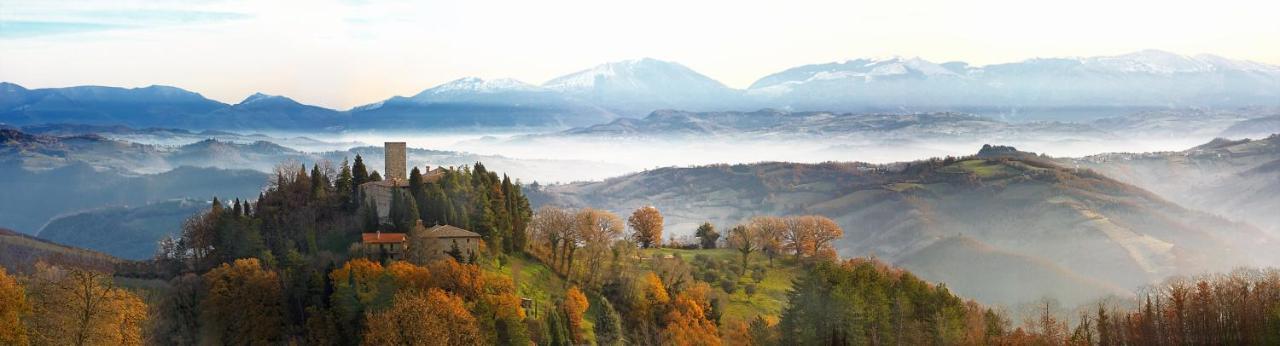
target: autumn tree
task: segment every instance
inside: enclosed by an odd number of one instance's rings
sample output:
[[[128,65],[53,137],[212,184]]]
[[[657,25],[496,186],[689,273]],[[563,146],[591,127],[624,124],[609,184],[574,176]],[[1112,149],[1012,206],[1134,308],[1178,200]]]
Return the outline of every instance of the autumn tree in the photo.
[[[769,259],[771,267],[775,258],[784,252],[784,233],[786,229],[786,225],[783,218],[774,216],[757,216],[750,219],[747,225],[756,236],[758,240],[758,248]]]
[[[696,289],[691,289],[685,292],[678,293],[672,301],[671,306],[665,317],[666,325],[662,332],[661,338],[664,344],[679,345],[720,345],[721,341],[716,323],[707,318],[710,305],[705,296],[699,296]],[[705,283],[699,284],[705,288]],[[706,288],[700,291],[706,292]]]
[[[20,285],[14,277],[8,275],[3,267],[0,267],[0,344],[7,345],[25,345],[29,342],[24,322],[31,312],[31,308],[26,299],[24,288]]]
[[[225,263],[205,274],[204,279],[208,286],[208,294],[201,304],[204,338],[226,344],[273,344],[282,340],[284,325],[282,290],[277,273],[263,268],[258,259],[239,259],[230,264]]]
[[[529,230],[530,234],[529,238],[541,244],[541,248],[545,249],[547,260],[554,269],[562,266],[560,253],[562,244],[575,235],[575,216],[571,211],[551,206],[544,206],[537,211],[530,222]]]
[[[109,273],[68,267],[55,267],[39,262],[29,290],[33,314],[29,323],[28,335],[32,343],[41,345],[56,344],[87,345],[142,345],[142,327],[147,321],[147,306],[137,295],[116,287]]]
[[[590,285],[597,285],[602,273],[605,261],[611,253],[610,245],[622,235],[624,227],[621,218],[610,212],[596,209],[586,208],[577,213],[575,225],[576,230],[564,237],[575,237],[576,241],[567,242],[564,246],[569,253],[568,259],[572,260],[575,250],[579,247],[583,248],[585,252],[583,259],[585,266],[584,282]],[[572,278],[573,271],[568,271],[570,278]]]
[[[695,236],[700,239],[700,244],[703,249],[712,249],[716,247],[716,241],[720,238],[720,234],[716,231],[714,226],[709,222],[705,222],[696,229]]]
[[[636,209],[628,219],[628,224],[633,230],[637,242],[644,248],[656,247],[661,245],[663,226],[663,217],[656,207],[650,206],[647,206]]]
[[[586,297],[577,286],[571,286],[566,292],[564,300],[562,303],[562,308],[565,314],[570,333],[571,338],[574,344],[580,344],[584,342],[584,333],[582,323],[585,313],[590,305]]]
[[[363,345],[481,345],[485,342],[476,320],[466,308],[461,298],[436,288],[432,288],[424,292],[416,291],[406,291],[395,295],[393,303],[385,310],[368,314],[365,323],[368,327],[364,334]]]

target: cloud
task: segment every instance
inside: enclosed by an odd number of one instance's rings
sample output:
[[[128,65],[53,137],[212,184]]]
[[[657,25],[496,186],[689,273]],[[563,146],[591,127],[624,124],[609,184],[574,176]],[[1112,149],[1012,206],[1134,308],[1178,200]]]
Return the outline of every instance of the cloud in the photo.
[[[35,4],[29,5],[15,4],[0,10],[0,39],[16,39],[63,34],[76,34],[125,29],[129,30],[150,29],[187,25],[205,24],[247,19],[252,18],[249,14],[236,12],[157,7],[140,7],[124,5],[110,5],[104,6],[99,3],[67,3],[59,5],[55,2],[51,4]]]

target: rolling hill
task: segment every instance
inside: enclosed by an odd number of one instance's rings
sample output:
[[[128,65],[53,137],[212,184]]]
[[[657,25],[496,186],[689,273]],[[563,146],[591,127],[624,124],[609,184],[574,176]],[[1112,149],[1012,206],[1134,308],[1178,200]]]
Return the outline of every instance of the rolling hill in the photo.
[[[1184,151],[1148,153],[1108,153],[1073,159],[1062,159],[1063,164],[1089,168],[1123,181],[1157,193],[1181,204],[1259,226],[1274,236],[1280,236],[1280,216],[1275,211],[1280,209],[1280,201],[1276,197],[1280,192],[1280,135],[1273,134],[1265,138],[1236,140],[1218,139]]]
[[[972,157],[878,165],[858,163],[799,164],[778,162],[657,169],[602,181],[549,186],[530,192],[531,200],[538,205],[593,206],[624,214],[650,203],[664,212],[668,234],[689,234],[704,220],[728,227],[754,215],[819,214],[834,218],[846,231],[837,248],[842,256],[874,255],[925,274],[924,279],[948,282],[961,293],[995,303],[1014,303],[1036,298],[1014,292],[988,290],[991,282],[1052,283],[1063,288],[1028,289],[1020,292],[1070,292],[1061,298],[1068,304],[1145,285],[1176,274],[1201,272],[1274,259],[1258,256],[1273,240],[1253,226],[1235,223],[1174,204],[1151,193],[1092,172],[1067,168],[1036,156],[1007,148],[991,147]],[[963,257],[976,265],[958,268],[942,258]]]
[[[58,217],[51,220],[37,233],[39,237],[62,244],[103,252],[116,257],[133,260],[142,260],[150,258],[154,255],[157,241],[169,233],[176,236],[180,233],[182,223],[188,218],[209,207],[210,201],[189,199],[178,199],[147,204],[138,207],[116,206],[106,207]]]
[[[17,232],[10,229],[0,228],[0,265],[11,272],[26,273],[32,272],[36,263],[42,261],[53,264],[69,265],[109,271],[120,260],[105,254],[59,244]]]

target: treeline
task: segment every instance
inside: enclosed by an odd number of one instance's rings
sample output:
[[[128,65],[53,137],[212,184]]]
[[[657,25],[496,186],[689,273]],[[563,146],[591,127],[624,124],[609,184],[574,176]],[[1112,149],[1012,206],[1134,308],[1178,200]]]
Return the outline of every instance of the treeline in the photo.
[[[1056,316],[1047,302],[1038,307],[1036,314],[1026,322],[1025,326],[1013,332],[1011,338],[1025,344],[1031,343],[1069,345],[1172,345],[1195,344],[1228,345],[1280,345],[1280,270],[1239,269],[1228,274],[1209,275],[1193,278],[1173,278],[1138,295],[1136,305],[1125,307],[1100,303],[1095,308],[1081,310],[1073,328],[1068,328],[1068,322]]]
[[[876,345],[883,344],[922,345],[926,344],[949,345],[955,344],[976,345],[1004,344],[1009,322],[998,313],[971,301],[966,301],[950,293],[945,286],[930,284],[903,270],[890,267],[876,260],[858,258],[837,263],[829,261],[814,262],[794,283],[788,296],[788,304],[776,324],[762,316],[750,322],[738,321],[729,327],[726,338],[736,345]]]

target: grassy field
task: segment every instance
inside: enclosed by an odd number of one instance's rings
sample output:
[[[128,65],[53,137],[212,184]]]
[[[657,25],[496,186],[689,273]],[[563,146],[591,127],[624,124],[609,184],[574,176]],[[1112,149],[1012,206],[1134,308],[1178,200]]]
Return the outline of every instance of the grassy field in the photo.
[[[506,256],[507,261],[506,265],[501,265],[496,257],[486,261],[481,261],[481,265],[484,270],[510,277],[516,282],[518,294],[523,298],[533,299],[535,307],[526,311],[528,315],[542,319],[549,310],[556,308],[556,303],[562,299],[568,287],[564,279],[540,261],[525,254]],[[598,304],[596,296],[588,294],[590,301],[589,309],[584,318],[583,327],[586,339],[591,344],[595,344],[594,327],[594,320]],[[512,271],[518,269],[518,275],[512,277]]]
[[[726,292],[718,282],[708,282],[715,290],[727,297],[722,318],[722,326],[732,321],[749,321],[758,316],[778,317],[785,306],[787,299],[787,292],[790,288],[793,280],[800,274],[802,269],[787,260],[778,257],[770,267],[768,258],[761,253],[756,252],[749,257],[748,268],[759,266],[766,268],[764,279],[758,283],[752,278],[750,269],[744,276],[720,271],[726,275],[737,279],[738,289],[733,293]],[[709,260],[728,265],[736,265],[741,263],[741,253],[731,249],[694,250],[670,249],[647,250],[650,256],[677,255],[695,267],[700,266],[695,259],[698,255],[706,256]],[[756,284],[755,294],[747,294],[744,288],[749,284]],[[696,278],[702,280],[701,276]]]

